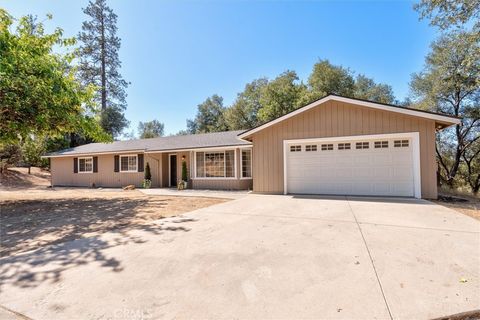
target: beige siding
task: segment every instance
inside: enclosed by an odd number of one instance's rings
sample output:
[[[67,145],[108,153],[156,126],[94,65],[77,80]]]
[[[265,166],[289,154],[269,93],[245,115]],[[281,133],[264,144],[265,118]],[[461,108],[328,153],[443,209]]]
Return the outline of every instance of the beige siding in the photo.
[[[121,187],[132,184],[138,187],[141,186],[144,176],[144,172],[127,173],[123,172],[114,172],[114,154],[109,155],[98,155],[98,173],[73,173],[73,157],[51,158],[52,184],[55,186],[76,186],[89,187],[93,184],[98,187]],[[169,154],[177,154],[177,178],[181,179],[182,161],[182,156],[185,156],[190,186],[201,189],[223,189],[227,190],[252,189],[252,179],[240,179],[240,150],[236,149],[236,163],[237,179],[216,179],[212,180],[202,179],[191,179],[193,176],[193,168],[191,159],[193,152],[162,153],[154,154],[148,154],[144,156],[144,164],[149,163],[152,176],[152,187],[169,187]]]
[[[409,132],[419,132],[420,138],[421,178],[422,198],[437,198],[435,152],[435,124],[433,120],[424,119],[392,112],[379,110],[336,101],[329,101],[323,104],[274,125],[256,133],[251,136],[253,143],[253,191],[264,193],[283,193],[283,140],[295,139],[377,134]]]
[[[120,172],[114,172],[114,155],[98,155],[98,173],[74,173],[73,161],[74,157],[51,158],[52,185],[57,186],[84,186],[88,187],[94,184],[98,187],[120,187],[132,184],[136,186],[140,186],[144,177],[144,172],[134,172],[130,173]],[[152,186],[160,186],[159,169],[161,165],[161,159],[157,156],[145,155],[144,159],[145,165],[149,161],[152,175]]]
[[[203,189],[226,190],[252,190],[252,179],[233,179],[225,180],[221,179],[217,180],[202,180],[196,179],[192,181],[194,189]]]

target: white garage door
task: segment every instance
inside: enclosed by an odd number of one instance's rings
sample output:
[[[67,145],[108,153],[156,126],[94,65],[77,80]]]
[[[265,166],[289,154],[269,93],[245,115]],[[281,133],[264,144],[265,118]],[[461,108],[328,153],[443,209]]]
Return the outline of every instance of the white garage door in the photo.
[[[408,137],[391,139],[387,138],[346,140],[340,141],[330,141],[321,140],[302,143],[295,142],[286,144],[286,184],[288,193],[309,194],[398,196],[411,197],[415,195],[413,152],[412,139]]]

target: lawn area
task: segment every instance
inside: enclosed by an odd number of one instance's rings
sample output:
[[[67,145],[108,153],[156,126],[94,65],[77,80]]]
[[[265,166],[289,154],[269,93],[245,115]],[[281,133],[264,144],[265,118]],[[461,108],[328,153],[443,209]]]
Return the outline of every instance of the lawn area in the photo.
[[[155,220],[167,217],[176,216],[187,212],[229,200],[212,198],[187,197],[148,196],[136,190],[126,191],[107,189],[62,188],[48,189],[40,174],[35,169],[35,175],[28,180],[20,176],[24,173],[15,171],[15,178],[22,182],[14,184],[10,178],[8,186],[3,185],[0,191],[0,257],[84,237],[90,237],[109,231],[125,232],[133,228],[149,228]]]

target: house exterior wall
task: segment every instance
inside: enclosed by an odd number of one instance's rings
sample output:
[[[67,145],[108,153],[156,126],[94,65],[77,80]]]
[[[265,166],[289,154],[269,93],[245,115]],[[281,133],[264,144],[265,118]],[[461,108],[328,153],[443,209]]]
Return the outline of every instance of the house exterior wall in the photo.
[[[98,158],[98,172],[94,173],[74,173],[74,168],[73,159],[78,156],[60,157],[51,158],[52,186],[67,186],[90,187],[93,183],[97,187],[121,187],[132,184],[139,188],[144,178],[144,172],[114,172],[114,156],[117,154],[110,154],[106,155],[96,155]],[[193,163],[194,151],[189,151],[162,153],[154,153],[144,154],[144,164],[149,163],[152,176],[152,187],[169,187],[169,155],[173,154],[177,154],[177,178],[181,180],[182,160],[182,156],[185,156],[185,160],[187,164],[187,172],[189,179],[189,187],[200,189],[237,190],[243,190],[252,189],[252,179],[240,179],[241,168],[240,157],[240,149],[236,149],[236,164],[237,178],[233,179],[194,179],[194,168]],[[138,153],[121,153],[121,155],[135,155]]]
[[[98,155],[98,172],[94,173],[74,173],[74,166],[73,162],[75,157],[65,157],[51,158],[51,174],[53,186],[77,186],[90,187],[93,183],[98,187],[121,187],[132,184],[138,187],[140,187],[144,178],[144,172],[114,172],[114,154]],[[161,166],[161,158],[157,155],[144,155],[144,163],[149,162],[152,176],[152,186],[159,187],[161,182],[160,178],[159,169]],[[121,153],[121,155],[135,155],[138,153]]]
[[[177,175],[178,179],[181,179],[182,162],[182,157],[185,157],[185,161],[187,164],[187,171],[189,187],[196,189],[234,190],[251,190],[253,186],[252,179],[241,179],[240,147],[235,149],[236,159],[236,178],[217,179],[199,178],[195,178],[194,166],[195,156],[194,151],[169,152],[168,155],[175,154],[177,155]],[[168,184],[169,175],[168,158],[166,158],[167,165],[165,169],[166,181],[163,185],[164,187],[168,187],[169,183]]]
[[[420,138],[421,192],[423,198],[437,198],[435,148],[435,122],[432,120],[386,111],[330,100],[318,106],[252,134],[251,139],[253,143],[253,191],[261,193],[283,193],[284,184],[283,157],[283,141],[293,139],[316,138],[409,132],[419,132]]]

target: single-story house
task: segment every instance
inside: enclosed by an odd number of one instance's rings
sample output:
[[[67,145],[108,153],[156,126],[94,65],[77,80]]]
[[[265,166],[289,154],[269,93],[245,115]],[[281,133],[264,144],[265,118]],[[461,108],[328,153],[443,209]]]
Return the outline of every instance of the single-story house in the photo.
[[[249,189],[259,193],[292,194],[324,194],[414,197],[419,198],[437,198],[437,168],[435,156],[435,138],[436,132],[452,125],[460,123],[461,119],[447,115],[334,95],[330,95],[278,118],[250,130],[224,132],[89,144],[45,155],[51,159],[52,186],[86,186],[119,187],[131,184],[141,186],[145,166],[148,162],[151,169],[153,187],[173,187],[181,177],[182,162],[187,165],[189,187],[200,189]]]

